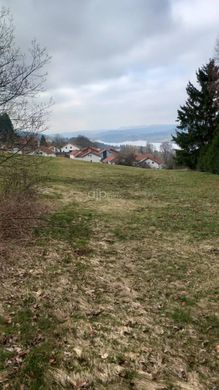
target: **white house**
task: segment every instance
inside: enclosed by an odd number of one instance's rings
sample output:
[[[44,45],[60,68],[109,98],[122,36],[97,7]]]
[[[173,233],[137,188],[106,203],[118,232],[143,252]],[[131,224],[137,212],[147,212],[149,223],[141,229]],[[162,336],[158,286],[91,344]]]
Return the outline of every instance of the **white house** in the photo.
[[[74,159],[78,157],[76,156],[78,156],[82,153],[81,152],[80,150],[73,150],[72,152],[71,150],[69,157],[70,155],[70,159]]]
[[[145,166],[145,167],[148,166],[150,168],[158,169],[162,168],[162,164],[158,162],[153,159],[153,160],[149,158],[147,158],[145,159],[138,164],[142,166],[146,165]]]
[[[89,152],[80,157],[76,157],[77,160],[81,160],[91,162],[100,162],[101,158],[100,155],[94,152]]]
[[[91,147],[87,147],[82,150],[78,151],[72,151],[70,154],[70,158],[84,161],[93,162],[100,162],[101,160],[101,156],[100,152],[97,148]]]
[[[160,158],[154,156],[150,154],[140,154],[136,156],[136,160],[137,166],[139,166],[145,168],[150,168],[159,169],[163,168],[163,163]]]
[[[79,148],[73,144],[69,143],[65,145],[61,148],[61,152],[65,153],[69,153],[76,150],[76,151],[80,149]]]
[[[30,154],[37,156],[50,157],[56,157],[56,156],[55,152],[50,149],[50,148],[43,146],[39,148]]]
[[[104,160],[109,157],[113,156],[117,156],[119,152],[119,151],[113,148],[108,148],[101,150],[100,155],[101,155],[101,159]]]

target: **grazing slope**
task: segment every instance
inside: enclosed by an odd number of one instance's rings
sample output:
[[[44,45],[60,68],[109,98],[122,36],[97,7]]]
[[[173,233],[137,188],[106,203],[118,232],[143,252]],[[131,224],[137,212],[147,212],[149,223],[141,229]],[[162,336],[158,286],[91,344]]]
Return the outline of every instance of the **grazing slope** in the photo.
[[[1,268],[0,315],[1,344],[0,353],[0,382],[4,388],[23,389],[66,389],[129,390],[183,389],[187,390],[216,389],[217,355],[219,351],[218,330],[219,320],[217,310],[218,243],[219,223],[218,209],[219,199],[219,177],[214,175],[182,171],[156,171],[71,161],[66,159],[49,160],[41,188],[42,200],[49,205],[50,213],[41,229],[37,229],[34,243],[23,245],[11,243],[11,247],[1,248],[0,264]]]

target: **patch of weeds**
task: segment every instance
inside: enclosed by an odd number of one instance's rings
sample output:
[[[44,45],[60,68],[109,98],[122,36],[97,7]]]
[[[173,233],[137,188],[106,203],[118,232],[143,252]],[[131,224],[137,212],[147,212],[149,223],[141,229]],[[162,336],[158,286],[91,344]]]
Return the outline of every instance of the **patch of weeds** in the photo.
[[[189,306],[191,306],[195,305],[195,301],[192,299],[186,296],[180,296],[179,299],[181,302]]]
[[[190,312],[190,311],[180,308],[175,308],[175,309],[171,315],[171,317],[176,323],[183,324],[191,323],[192,322],[192,318]]]
[[[215,315],[209,315],[205,316],[201,316],[198,322],[197,323],[198,327],[202,333],[208,335],[208,339],[209,338],[217,340],[218,336],[219,322],[219,318]]]
[[[178,386],[172,384],[171,382],[167,381],[166,382],[166,386],[162,388],[164,389],[162,390],[179,390],[182,389]]]
[[[0,326],[3,326],[7,324],[7,320],[3,317],[0,315]]]
[[[29,306],[23,307],[15,314],[14,320],[11,326],[10,333],[18,333],[21,341],[24,346],[31,346],[36,344],[40,342],[46,338],[52,337],[57,324],[57,320],[49,313],[48,308],[44,307],[39,308],[37,305],[31,305]],[[29,301],[32,301],[31,297]]]
[[[50,359],[53,351],[53,346],[48,342],[46,342],[36,347],[31,350],[31,351],[24,360],[23,363],[22,368],[19,374],[20,380],[19,379],[20,384],[26,385],[31,390],[38,390],[46,388],[45,379],[45,373],[50,363]]]
[[[72,263],[72,256],[71,255],[67,253],[64,257],[63,259],[63,263],[67,265],[71,263]]]
[[[52,323],[51,319],[45,316],[40,318],[35,318],[37,315],[34,316],[33,312],[28,308],[22,310],[17,313],[15,320],[15,325],[16,331],[19,331],[21,340],[24,346],[25,345],[32,345],[32,344],[37,337],[39,333],[44,332],[42,331],[47,331],[52,328]]]
[[[42,229],[38,229],[37,234],[40,238],[50,238],[63,241],[67,241],[73,248],[80,249],[84,248],[88,245],[91,234],[91,225],[92,215],[90,211],[84,210],[67,208],[60,212],[56,213],[52,215],[45,221],[45,225]]]
[[[24,345],[31,344],[31,342],[34,338],[36,336],[37,332],[36,326],[32,323],[33,316],[32,311],[28,308],[21,310],[17,313],[15,319],[14,317],[15,329],[17,333],[19,330],[21,340]]]
[[[44,380],[45,372],[50,364],[56,364],[59,358],[59,355],[57,345],[62,336],[58,334],[58,320],[50,314],[49,310],[44,306],[40,307],[36,304],[33,304],[34,298],[30,296],[23,303],[24,306],[17,312],[10,327],[10,335],[18,335],[18,343],[25,348],[28,352],[23,361],[17,373],[13,388],[21,388],[18,386],[25,385],[27,389],[35,390],[47,388]]]
[[[132,383],[134,383],[134,382],[138,377],[138,375],[136,371],[130,368],[131,369],[126,368],[128,369],[125,369],[122,376],[123,376],[123,378]]]
[[[6,361],[12,357],[13,355],[13,353],[3,348],[0,348],[0,370],[3,370],[5,366]]]
[[[219,290],[217,289],[211,289],[213,290],[208,290],[209,297],[209,301],[214,302],[218,302],[219,296]]]
[[[73,273],[76,278],[76,281],[79,276],[79,278],[83,276],[85,277],[86,273],[89,269],[90,267],[88,262],[85,262],[79,259],[77,259],[79,260],[74,263],[74,271]]]
[[[22,303],[22,305],[24,308],[33,306],[36,302],[36,300],[35,296],[31,295],[29,295],[26,297],[25,298]]]
[[[122,240],[120,241],[127,240],[127,234],[124,232],[126,231],[124,231],[119,228],[117,228],[116,230],[115,228],[114,234],[117,239],[118,240]]]
[[[55,320],[56,319],[49,317],[44,313],[45,314],[41,317],[39,319],[37,324],[38,328],[40,331],[48,333],[50,331],[54,329],[54,324]]]
[[[124,354],[120,352],[121,353],[119,353],[116,355],[110,357],[109,361],[112,363],[113,363],[117,364],[122,365],[126,363],[126,358]]]

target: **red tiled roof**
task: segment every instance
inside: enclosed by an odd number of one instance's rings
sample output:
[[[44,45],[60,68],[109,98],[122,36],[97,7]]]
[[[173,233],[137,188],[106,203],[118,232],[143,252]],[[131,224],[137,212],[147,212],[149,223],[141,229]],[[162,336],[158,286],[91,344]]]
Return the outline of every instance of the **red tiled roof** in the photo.
[[[79,151],[75,151],[71,152],[71,155],[74,155],[75,158],[82,158],[89,154],[94,154],[98,156],[99,158],[100,156],[99,149],[91,147],[86,147],[88,148],[85,148]]]
[[[139,154],[135,156],[136,161],[138,162],[143,161],[149,159],[153,161],[158,163],[159,164],[163,164],[162,160],[158,157],[154,157],[152,154],[148,153],[144,154]]]
[[[83,153],[79,156],[77,155],[76,157],[81,157],[82,158],[89,154],[93,154],[99,157],[100,157],[100,154],[99,153],[92,150],[88,151],[85,151],[87,152]]]
[[[89,151],[94,151],[92,152],[100,153],[100,149],[95,147],[89,146],[90,147],[86,147],[81,150],[82,151],[84,152]]]
[[[106,163],[116,161],[117,157],[115,156],[110,156],[101,161],[104,163]]]
[[[81,151],[79,150],[74,150],[72,151],[71,151],[70,155],[72,155],[76,157],[77,155],[81,153]]]

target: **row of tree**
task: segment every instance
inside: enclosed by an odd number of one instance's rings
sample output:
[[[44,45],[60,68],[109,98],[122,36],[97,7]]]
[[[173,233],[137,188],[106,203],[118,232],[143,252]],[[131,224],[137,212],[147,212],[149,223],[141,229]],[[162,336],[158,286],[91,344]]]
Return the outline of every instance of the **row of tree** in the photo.
[[[215,60],[211,59],[207,64],[199,69],[196,74],[197,78],[197,87],[189,82],[186,89],[188,97],[185,104],[178,110],[178,123],[176,135],[172,138],[180,148],[176,153],[176,162],[178,165],[219,174],[219,68]]]
[[[136,166],[136,161],[137,163],[136,157],[140,157],[142,154],[142,160],[147,154],[148,157],[157,159],[161,160],[165,168],[170,169],[176,168],[175,155],[175,151],[172,143],[168,141],[163,141],[160,146],[160,149],[158,150],[154,148],[153,144],[147,143],[146,146],[140,146],[140,147],[128,145],[124,145],[121,147],[116,160],[118,164],[122,165],[131,166]]]

